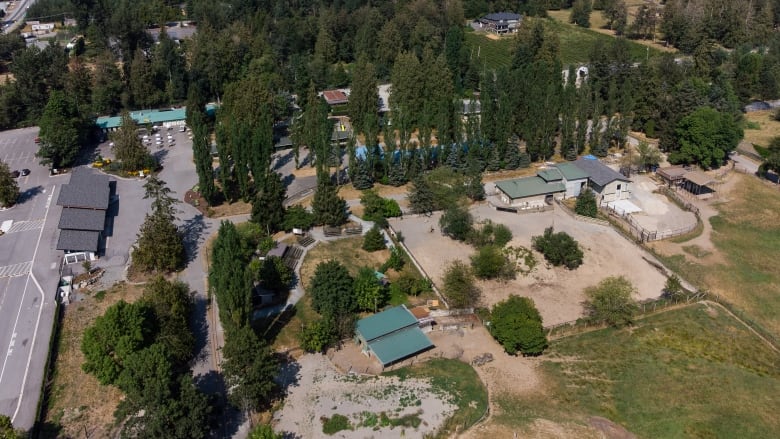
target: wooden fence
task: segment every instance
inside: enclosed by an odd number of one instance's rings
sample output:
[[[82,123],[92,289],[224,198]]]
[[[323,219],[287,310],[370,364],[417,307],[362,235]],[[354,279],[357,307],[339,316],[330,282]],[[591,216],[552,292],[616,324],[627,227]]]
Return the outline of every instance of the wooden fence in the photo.
[[[576,220],[604,226],[610,226],[610,223],[608,221],[596,218],[589,217],[578,214],[569,208],[562,200],[556,199],[557,204],[562,208],[562,210]]]
[[[450,308],[448,303],[435,284],[432,279],[423,268],[416,259],[413,254],[408,248],[404,242],[399,240],[398,243],[404,251],[409,257],[415,267],[417,268],[421,275],[428,279],[433,290],[436,294],[443,305],[447,308]],[[390,231],[392,236],[397,237],[398,235],[392,226],[393,225],[387,225]]]
[[[703,291],[687,292],[683,294],[672,298],[661,297],[654,299],[648,299],[637,304],[638,309],[635,318],[641,318],[669,308],[681,305],[685,305],[700,301],[709,299],[711,295]],[[602,321],[597,321],[587,317],[578,319],[544,327],[548,340],[553,340],[567,336],[598,329],[606,328],[608,325]]]
[[[698,215],[698,208],[696,208],[697,223],[692,225],[680,228],[660,231],[656,230],[649,230],[642,226],[630,213],[620,212],[609,206],[600,207],[609,215],[609,217],[624,227],[625,231],[633,238],[639,242],[648,242],[670,238],[687,234],[695,230],[698,225],[699,220]]]

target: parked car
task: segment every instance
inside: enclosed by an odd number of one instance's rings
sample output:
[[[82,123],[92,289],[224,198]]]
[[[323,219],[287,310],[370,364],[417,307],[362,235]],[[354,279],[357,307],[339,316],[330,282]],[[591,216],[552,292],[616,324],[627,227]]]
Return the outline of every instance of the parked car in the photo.
[[[20,172],[17,170],[15,170],[11,172],[12,179],[13,178],[18,178],[20,176]]]
[[[26,176],[30,174],[30,170],[25,168],[21,170],[21,176]]]
[[[37,135],[34,139],[34,143],[39,144],[41,141],[40,137],[37,137]]]

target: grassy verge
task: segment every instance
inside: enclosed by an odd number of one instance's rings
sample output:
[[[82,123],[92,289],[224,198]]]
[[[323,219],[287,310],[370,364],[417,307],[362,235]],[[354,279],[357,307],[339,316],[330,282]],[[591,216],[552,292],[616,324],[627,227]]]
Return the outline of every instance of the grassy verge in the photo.
[[[71,303],[63,311],[53,375],[47,392],[45,428],[41,432],[41,437],[76,437],[83,434],[86,427],[92,437],[109,437],[114,427],[113,413],[122,395],[116,387],[100,385],[96,378],[83,372],[81,368],[84,358],[81,348],[81,340],[85,329],[93,323],[97,316],[102,315],[108,307],[121,300],[132,302],[142,295],[142,286],[118,284],[101,294],[102,300],[95,299],[94,295],[87,294],[83,301]]]
[[[529,399],[501,394],[495,399],[501,408],[496,421],[510,426],[523,427],[536,417],[561,422],[583,423],[588,416],[599,415],[619,423],[640,437],[772,437],[780,428],[780,419],[774,415],[780,400],[780,357],[739,323],[719,308],[697,305],[660,314],[641,320],[636,328],[620,330],[607,329],[564,339],[552,343],[542,368],[550,391],[544,398],[537,396]]]
[[[402,379],[409,378],[422,378],[431,380],[433,391],[443,397],[449,397],[451,403],[457,406],[455,413],[445,422],[438,434],[439,437],[448,437],[452,433],[465,430],[479,420],[485,413],[487,409],[487,391],[473,368],[467,364],[456,360],[440,359],[432,359],[432,360],[386,373],[387,376],[396,376]]]

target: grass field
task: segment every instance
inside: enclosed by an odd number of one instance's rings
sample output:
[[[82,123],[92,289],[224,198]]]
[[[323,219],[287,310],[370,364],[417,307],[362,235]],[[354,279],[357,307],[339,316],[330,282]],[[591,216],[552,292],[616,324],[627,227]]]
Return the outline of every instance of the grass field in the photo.
[[[746,124],[756,124],[760,129],[744,129],[744,140],[752,144],[766,147],[774,137],[780,136],[780,122],[773,119],[774,110],[765,110],[745,113]]]
[[[719,215],[709,219],[713,228],[712,241],[725,260],[726,264],[706,265],[692,258],[681,255],[666,256],[662,259],[672,269],[693,283],[723,296],[743,310],[754,320],[778,338],[780,334],[780,273],[777,263],[777,256],[780,252],[780,223],[777,219],[777,214],[780,210],[780,194],[775,187],[750,176],[742,176],[730,194],[731,201],[717,205]]]
[[[444,397],[448,395],[452,398],[451,402],[457,406],[456,412],[445,422],[437,437],[450,437],[451,433],[464,430],[475,423],[485,414],[487,407],[487,392],[479,377],[472,367],[467,364],[457,360],[441,359],[433,359],[412,366],[385,373],[388,376],[396,376],[402,379],[409,378],[427,378],[431,380],[434,391]]]
[[[780,402],[780,356],[720,308],[702,304],[655,315],[639,321],[635,328],[621,330],[607,329],[552,342],[542,365],[548,390],[545,395],[526,397],[499,394],[496,399],[501,409],[495,421],[521,429],[536,417],[560,423],[585,424],[589,416],[602,416],[622,425],[639,437],[656,438],[704,437],[711,438],[774,438],[780,429],[780,419],[776,415]]]
[[[586,63],[594,46],[600,41],[605,44],[610,44],[614,41],[614,37],[590,30],[552,19],[545,21],[546,26],[558,35],[560,40],[560,54],[561,62],[565,65]],[[494,69],[511,64],[514,40],[510,37],[504,37],[498,40],[490,39],[483,34],[472,32],[465,32],[465,45],[469,49],[472,59],[478,59],[480,65],[488,69]],[[661,52],[629,40],[631,56],[634,61],[641,61],[649,57],[656,56]]]

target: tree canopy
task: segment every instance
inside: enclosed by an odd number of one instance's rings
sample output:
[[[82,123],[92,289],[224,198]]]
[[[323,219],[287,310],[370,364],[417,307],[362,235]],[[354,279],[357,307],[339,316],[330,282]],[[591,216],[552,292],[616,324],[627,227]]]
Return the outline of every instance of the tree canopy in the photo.
[[[676,138],[679,149],[674,151],[670,154],[669,159],[672,163],[697,164],[706,169],[717,167],[724,163],[729,153],[735,149],[743,135],[743,131],[731,115],[722,113],[715,109],[708,107],[702,107],[685,117],[678,123],[676,131]]]
[[[526,297],[511,295],[509,298],[496,304],[491,310],[489,331],[511,356],[520,352],[524,355],[540,355],[547,346],[547,342],[542,323],[542,319],[532,300]]]
[[[562,265],[569,269],[575,269],[581,265],[583,260],[583,253],[578,244],[571,236],[564,232],[554,232],[553,227],[545,228],[544,234],[539,236],[532,237],[532,244],[534,249],[542,253],[547,261],[553,265],[558,266]]]
[[[627,325],[632,323],[633,317],[637,309],[636,303],[632,297],[636,291],[635,287],[623,276],[617,277],[608,277],[601,281],[598,285],[589,287],[585,289],[585,294],[587,298],[586,307],[592,319],[605,322],[612,326],[619,327]]]
[[[451,308],[466,308],[475,306],[479,303],[482,293],[475,281],[473,272],[469,266],[459,260],[455,260],[449,264],[445,270],[443,278],[443,292]]]
[[[11,171],[5,162],[0,159],[0,206],[9,207],[14,205],[18,199],[19,195],[19,188],[17,182],[11,175]]]

